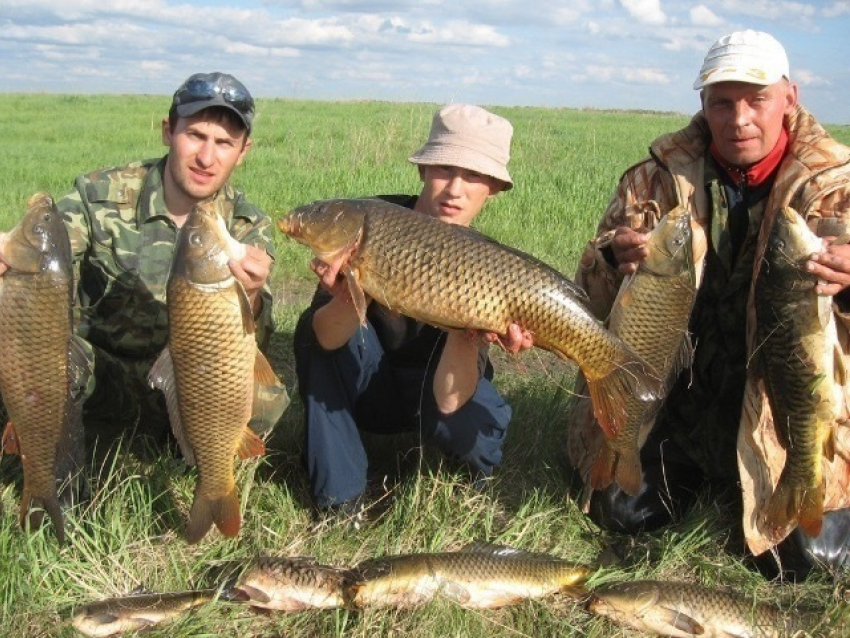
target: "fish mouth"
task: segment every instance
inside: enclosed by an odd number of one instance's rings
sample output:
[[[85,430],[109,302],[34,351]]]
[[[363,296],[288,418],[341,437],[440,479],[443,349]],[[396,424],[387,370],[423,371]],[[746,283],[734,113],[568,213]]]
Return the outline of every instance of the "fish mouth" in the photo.
[[[293,214],[291,214],[277,221],[277,225],[280,231],[289,236],[297,236],[300,225],[297,216]]]
[[[271,597],[269,596],[262,590],[246,584],[242,584],[230,588],[229,595],[234,597],[227,599],[237,602],[258,602],[266,604],[271,601]]]

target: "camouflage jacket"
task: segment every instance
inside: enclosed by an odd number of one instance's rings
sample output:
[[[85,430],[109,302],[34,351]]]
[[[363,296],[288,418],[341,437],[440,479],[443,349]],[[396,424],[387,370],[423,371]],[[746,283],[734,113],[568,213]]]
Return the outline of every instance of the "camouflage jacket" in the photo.
[[[662,216],[678,205],[686,206],[711,237],[712,201],[705,186],[706,162],[710,134],[704,115],[698,112],[684,129],[660,137],[650,146],[650,157],[626,170],[599,225],[596,237],[590,241],[580,260],[576,280],[590,295],[593,311],[601,320],[607,317],[623,278],[605,255],[616,228],[622,225],[651,229]],[[765,204],[754,250],[756,269],[765,245],[765,230],[781,207],[791,207],[804,217],[812,230],[821,236],[841,234],[850,222],[850,149],[832,139],[805,108],[799,107],[785,122],[789,137],[789,150],[781,165]],[[737,430],[737,460],[744,496],[744,529],[751,551],[760,553],[773,545],[757,530],[756,518],[770,494],[784,463],[785,454],[776,441],[765,394],[753,367],[746,367],[742,409]],[[845,423],[838,428],[838,453],[834,463],[824,463],[827,486],[826,510],[850,506],[850,459],[850,428]],[[575,409],[571,417],[570,458],[578,469],[585,468],[594,451],[589,442],[597,437],[592,428],[598,429],[587,410]],[[850,355],[850,316],[834,304],[838,328],[838,345],[847,360]],[[754,350],[754,310],[749,287],[743,287],[741,293],[747,296],[745,309],[747,361]],[[710,438],[702,443],[709,449],[713,444]],[[717,423],[718,428],[729,428],[729,423]],[[711,347],[703,342],[697,347]]]
[[[166,287],[178,232],[165,207],[162,180],[166,157],[93,172],[76,178],[74,189],[57,203],[68,227],[78,284],[78,300],[76,314],[79,334],[93,345],[117,357],[136,360],[154,359],[168,342],[168,324],[165,303]],[[243,194],[227,184],[215,195],[215,204],[235,239],[264,249],[274,258],[270,219],[244,198]],[[263,301],[261,314],[257,319],[257,340],[261,347],[265,346],[273,330],[271,293],[267,286],[262,292]]]

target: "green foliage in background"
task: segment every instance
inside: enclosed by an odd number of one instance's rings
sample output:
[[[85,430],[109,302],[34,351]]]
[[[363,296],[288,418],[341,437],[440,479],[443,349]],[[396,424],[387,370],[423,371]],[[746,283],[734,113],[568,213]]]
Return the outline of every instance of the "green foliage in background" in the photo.
[[[498,385],[514,408],[503,466],[484,491],[472,490],[461,471],[430,452],[401,454],[416,446],[415,436],[366,440],[378,475],[386,475],[388,510],[371,526],[357,534],[344,525],[312,523],[307,481],[300,463],[303,427],[291,352],[294,322],[315,286],[307,250],[278,234],[279,257],[273,274],[278,330],[272,344],[271,361],[295,398],[271,440],[266,457],[238,464],[238,483],[246,514],[240,538],[226,541],[214,529],[197,547],[185,544],[181,528],[192,499],[196,476],[169,450],[141,458],[120,446],[108,460],[86,468],[93,499],[70,518],[72,543],[58,548],[49,525],[29,535],[19,529],[17,517],[21,481],[19,459],[5,456],[0,467],[0,636],[74,636],[65,619],[68,608],[104,597],[127,594],[140,586],[159,592],[213,586],[257,554],[316,557],[321,563],[344,566],[381,554],[453,550],[475,541],[490,541],[603,566],[591,584],[638,578],[662,578],[731,587],[758,600],[772,601],[792,614],[799,604],[823,608],[823,635],[840,635],[847,629],[847,585],[820,573],[802,585],[768,583],[743,560],[735,514],[706,498],[680,523],[655,534],[626,539],[601,532],[580,513],[565,462],[564,414],[569,403],[574,367],[536,349],[514,358],[494,351]],[[689,115],[531,108],[492,108],[515,124],[511,171],[516,187],[492,201],[477,222],[478,229],[549,263],[569,276],[623,170],[643,157],[655,136],[685,125]],[[234,178],[250,199],[277,219],[293,207],[316,199],[419,192],[418,173],[405,159],[424,142],[436,104],[259,100],[252,151]],[[0,229],[9,229],[21,217],[27,197],[40,189],[61,197],[79,173],[163,154],[159,125],[170,103],[166,96],[1,95],[0,114],[4,152],[0,154]],[[633,635],[589,614],[571,597],[558,596],[497,611],[463,611],[443,600],[416,611],[325,611],[261,615],[237,604],[214,603],[145,636],[417,636],[598,636]],[[850,144],[850,127],[829,127],[837,139]]]

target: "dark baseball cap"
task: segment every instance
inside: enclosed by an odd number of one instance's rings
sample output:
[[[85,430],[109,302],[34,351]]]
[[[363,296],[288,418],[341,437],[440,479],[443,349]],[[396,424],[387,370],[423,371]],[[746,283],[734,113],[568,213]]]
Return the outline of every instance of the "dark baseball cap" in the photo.
[[[171,111],[181,117],[189,117],[207,108],[214,107],[223,107],[232,111],[241,119],[250,135],[255,112],[254,101],[250,93],[244,85],[232,75],[218,72],[198,73],[191,76],[174,92]]]

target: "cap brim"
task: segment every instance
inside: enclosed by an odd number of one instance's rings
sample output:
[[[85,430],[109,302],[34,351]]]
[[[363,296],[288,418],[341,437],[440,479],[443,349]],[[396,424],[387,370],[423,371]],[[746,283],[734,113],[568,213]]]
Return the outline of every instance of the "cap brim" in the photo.
[[[507,170],[500,164],[486,155],[468,148],[451,145],[426,143],[419,151],[409,157],[408,161],[417,165],[434,165],[455,166],[497,179],[504,184],[503,190],[510,190],[513,186],[513,182]]]
[[[693,90],[698,90],[706,86],[723,82],[739,82],[764,86],[772,85],[782,79],[784,75],[768,75],[762,69],[735,67],[730,68],[714,69],[699,75],[693,85]]]
[[[209,108],[224,108],[236,114],[247,130],[250,134],[251,128],[251,123],[242,112],[230,104],[223,100],[210,99],[183,104],[175,107],[175,112],[179,117],[186,118],[193,116],[202,111]]]

